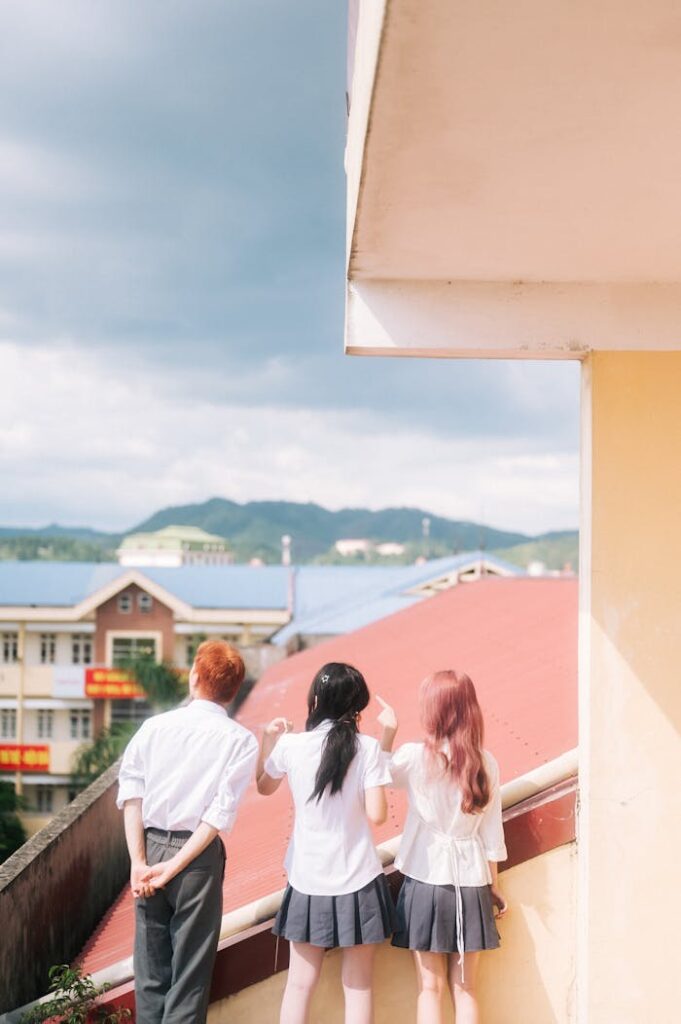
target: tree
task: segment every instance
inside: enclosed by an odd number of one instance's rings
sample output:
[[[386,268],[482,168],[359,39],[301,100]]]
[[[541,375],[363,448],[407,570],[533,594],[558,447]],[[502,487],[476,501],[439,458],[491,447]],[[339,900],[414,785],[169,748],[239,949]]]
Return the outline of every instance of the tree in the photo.
[[[73,787],[80,790],[85,788],[93,782],[105,771],[118,760],[130,739],[138,727],[138,722],[126,722],[116,723],[110,727],[101,730],[92,742],[81,746],[75,753],[73,762],[71,782]]]
[[[85,788],[118,760],[130,739],[138,727],[139,722],[116,723],[107,729],[103,729],[90,744],[82,746],[75,754],[72,772],[72,785],[79,789]],[[169,663],[158,663],[150,656],[139,656],[123,663],[120,667],[129,673],[143,690],[153,711],[167,710],[178,705],[187,693],[186,684],[182,673]]]
[[[18,815],[18,811],[24,807],[22,798],[18,796],[12,783],[1,781],[0,786],[0,863],[4,862],[12,854],[23,845],[27,837]]]
[[[186,680],[181,672],[169,663],[158,663],[151,657],[138,657],[121,666],[133,676],[138,685],[144,690],[149,702],[155,710],[166,710],[178,705],[187,694]]]

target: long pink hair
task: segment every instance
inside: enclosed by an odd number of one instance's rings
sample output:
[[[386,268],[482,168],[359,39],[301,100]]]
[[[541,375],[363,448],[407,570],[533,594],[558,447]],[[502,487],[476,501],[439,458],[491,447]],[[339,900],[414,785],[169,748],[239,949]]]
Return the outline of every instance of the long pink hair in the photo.
[[[434,775],[446,774],[459,785],[462,795],[461,808],[466,813],[477,813],[487,805],[490,796],[488,779],[483,760],[482,749],[484,730],[483,717],[474,686],[468,675],[450,670],[436,672],[423,681],[420,692],[421,721],[425,731],[425,743],[430,772]]]

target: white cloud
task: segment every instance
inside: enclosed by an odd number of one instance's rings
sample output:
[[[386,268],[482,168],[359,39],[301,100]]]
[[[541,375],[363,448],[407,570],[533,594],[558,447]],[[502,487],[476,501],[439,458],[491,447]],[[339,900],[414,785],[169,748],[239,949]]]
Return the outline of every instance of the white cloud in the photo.
[[[64,343],[32,348],[8,343],[0,344],[0,469],[3,481],[3,522],[37,526],[53,520],[123,530],[164,505],[197,501],[219,494],[238,501],[272,498],[319,502],[329,507],[415,505],[456,518],[481,519],[493,525],[532,532],[575,526],[577,515],[577,454],[563,449],[547,450],[545,441],[495,437],[449,440],[407,421],[397,428],[371,412],[238,406],[188,396],[159,387],[160,374],[122,357],[117,367],[82,348]]]

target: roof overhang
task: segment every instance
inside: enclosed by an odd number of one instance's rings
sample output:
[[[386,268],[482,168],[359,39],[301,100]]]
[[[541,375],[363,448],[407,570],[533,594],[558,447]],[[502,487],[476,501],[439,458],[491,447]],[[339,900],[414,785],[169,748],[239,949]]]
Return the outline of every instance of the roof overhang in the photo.
[[[681,235],[677,213],[681,196],[681,136],[676,128],[681,100],[681,12],[665,0],[600,0],[596,3],[526,0],[521,4],[465,4],[457,0],[380,0],[359,6],[346,159],[348,182],[346,350],[354,354],[555,358],[580,358],[592,349],[678,349],[681,344]]]

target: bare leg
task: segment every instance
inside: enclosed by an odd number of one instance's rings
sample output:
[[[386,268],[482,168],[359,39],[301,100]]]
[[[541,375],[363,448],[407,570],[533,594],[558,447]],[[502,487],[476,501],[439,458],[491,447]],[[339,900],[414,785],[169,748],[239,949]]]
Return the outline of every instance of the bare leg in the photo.
[[[345,1004],[345,1024],[373,1024],[373,995],[372,991],[373,969],[376,944],[368,944],[349,947],[343,949],[342,976]]]
[[[479,1010],[476,991],[476,979],[480,955],[479,951],[464,954],[464,962],[463,981],[461,968],[458,963],[459,954],[452,954],[449,958],[449,981],[454,1001],[456,1013],[456,1024],[480,1024]]]
[[[447,958],[445,954],[430,952],[414,951],[418,988],[417,1013],[417,1024],[442,1024],[443,1018],[443,997],[447,984]]]
[[[280,1013],[280,1024],[307,1024],[311,1000],[319,978],[325,952],[323,948],[304,943],[290,942],[290,961],[287,982]]]

